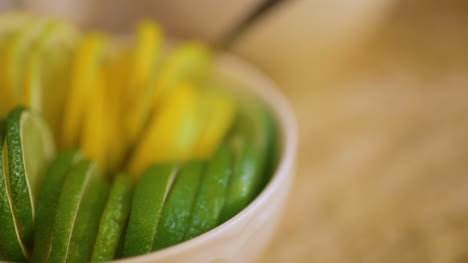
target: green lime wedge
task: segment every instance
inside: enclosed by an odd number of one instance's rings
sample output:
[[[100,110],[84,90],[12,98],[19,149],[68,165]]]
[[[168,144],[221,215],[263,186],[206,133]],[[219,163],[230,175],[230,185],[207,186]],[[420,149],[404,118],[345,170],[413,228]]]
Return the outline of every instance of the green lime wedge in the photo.
[[[34,215],[34,205],[38,192],[38,188],[46,171],[48,165],[54,154],[54,146],[52,137],[47,125],[43,119],[37,114],[23,107],[18,107],[10,112],[8,116],[7,123],[6,140],[8,153],[9,175],[9,182],[14,214],[22,242],[28,247],[32,244]]]
[[[148,253],[152,251],[158,224],[163,206],[174,179],[178,171],[178,165],[168,164],[151,166],[141,177],[139,182],[136,187],[135,193],[133,198],[128,227],[123,252],[123,257],[129,257]]]
[[[160,249],[171,246],[184,241],[184,235],[188,225],[190,213],[199,187],[200,181],[204,168],[204,163],[199,161],[191,161],[183,166],[174,183],[162,212],[160,222],[158,226],[156,237],[153,247],[154,250]]]
[[[201,180],[201,185],[192,210],[187,230],[184,239],[191,239],[216,227],[218,223],[222,209],[224,205],[227,186],[232,173],[233,154],[230,148],[226,145],[222,145],[215,154],[208,164]]]
[[[228,141],[234,152],[234,160],[233,175],[229,183],[225,202],[220,220],[221,224],[238,213],[248,205],[255,197],[259,192],[266,181],[267,173],[272,173],[273,163],[276,139],[276,130],[272,116],[262,103],[253,100],[241,104],[236,122]]]
[[[0,194],[0,260],[17,261],[25,261],[28,255],[25,248],[20,238],[19,231],[15,221],[9,187],[9,176],[7,154],[5,139],[5,132],[6,126],[4,121],[0,120]]]
[[[119,174],[115,177],[100,223],[99,230],[94,247],[91,262],[101,262],[110,261],[115,258],[116,251],[123,232],[128,219],[131,202],[133,181],[129,178],[127,174]]]
[[[53,230],[53,239],[49,262],[89,262],[91,258],[92,250],[99,226],[99,220],[105,205],[108,189],[108,183],[97,167],[96,162],[86,160],[82,160],[72,168],[67,175],[58,201],[55,220]]]
[[[231,140],[233,145],[234,155],[234,159],[233,174],[228,185],[226,198],[220,219],[220,223],[223,223],[241,211],[255,197],[261,182],[261,153],[254,143],[249,139],[237,136]]]
[[[49,167],[40,189],[36,210],[35,225],[33,262],[48,262],[53,236],[53,231],[52,233],[55,217],[57,204],[62,188],[64,180],[70,169],[82,159],[82,153],[77,150],[69,150],[60,153],[53,161]]]

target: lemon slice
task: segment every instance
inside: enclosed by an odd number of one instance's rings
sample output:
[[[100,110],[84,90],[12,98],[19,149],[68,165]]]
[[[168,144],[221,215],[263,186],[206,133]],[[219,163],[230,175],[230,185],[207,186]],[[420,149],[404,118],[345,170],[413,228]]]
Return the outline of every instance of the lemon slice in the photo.
[[[152,104],[152,98],[154,91],[154,81],[156,78],[156,68],[161,55],[162,33],[160,28],[153,23],[144,20],[139,26],[136,44],[129,70],[129,78],[126,92],[127,96],[124,99],[124,105],[129,105],[128,109],[125,113],[125,124],[127,140],[130,145],[134,144],[141,132],[148,118]]]
[[[174,161],[183,161],[188,159],[193,150],[200,129],[199,124],[199,106],[200,100],[199,92],[194,86],[187,82],[180,85],[161,107],[160,111],[154,115],[151,121],[135,151],[129,166],[129,171],[132,176],[139,176],[141,172],[154,163]]]
[[[206,159],[210,158],[221,142],[231,127],[236,112],[234,101],[231,99],[229,94],[220,92],[212,89],[208,89],[203,96],[201,123],[202,129],[193,153],[193,158]]]
[[[22,98],[24,93],[24,87],[23,83],[25,74],[25,70],[24,65],[30,51],[40,34],[43,32],[45,24],[45,20],[41,19],[35,19],[37,20],[28,22],[7,39],[5,45],[4,63],[6,67],[4,69],[4,89],[9,91],[6,93],[11,96],[9,102],[11,107],[12,107],[22,102]]]
[[[27,252],[21,240],[17,223],[14,216],[9,186],[9,176],[6,144],[5,141],[5,136],[6,126],[4,121],[0,120],[0,212],[0,249],[1,247],[0,256],[1,260],[16,261],[25,261],[28,256]]]
[[[34,19],[34,17],[26,13],[20,12],[7,12],[0,15],[0,60],[4,61],[8,51],[7,52],[6,47],[8,42],[7,40],[15,33],[17,29],[22,27],[25,24]],[[4,99],[0,105],[0,115],[7,115],[8,111],[14,107],[13,99],[14,99],[12,90],[6,87],[5,79],[5,75],[2,73],[0,76],[0,97]],[[0,63],[0,72],[6,72],[6,67],[5,63]]]
[[[67,96],[63,120],[62,139],[62,146],[67,147],[72,147],[78,145],[89,101],[88,100],[96,87],[100,85],[100,78],[102,63],[105,53],[106,41],[104,37],[98,34],[93,34],[85,37],[80,46],[74,58],[71,71],[71,82],[69,91]]]
[[[153,97],[154,103],[156,105],[179,86],[183,82],[189,81],[198,84],[209,73],[212,60],[209,50],[206,46],[198,42],[188,42],[183,44],[174,50],[167,59],[167,60],[162,67],[160,75],[155,84],[155,89]]]
[[[10,188],[15,219],[19,227],[21,239],[27,246],[31,245],[33,234],[34,205],[38,192],[39,185],[46,171],[47,166],[54,154],[54,146],[51,133],[45,121],[37,114],[23,107],[18,107],[9,113],[7,121],[7,128],[6,139],[8,152],[9,178]]]
[[[56,138],[59,137],[61,117],[63,113],[64,101],[69,85],[69,71],[72,55],[79,37],[79,33],[77,29],[70,24],[62,21],[51,21],[47,25],[27,59],[26,64],[26,71],[24,84],[25,90],[23,100],[25,104],[33,109],[43,113],[45,118],[48,122],[52,129]]]

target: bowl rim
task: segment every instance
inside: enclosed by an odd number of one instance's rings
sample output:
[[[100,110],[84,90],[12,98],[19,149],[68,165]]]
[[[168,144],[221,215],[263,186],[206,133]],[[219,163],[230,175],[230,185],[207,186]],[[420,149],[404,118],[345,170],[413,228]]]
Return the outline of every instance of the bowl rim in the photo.
[[[249,90],[253,91],[259,98],[262,101],[268,105],[274,114],[274,116],[278,123],[281,139],[281,153],[278,162],[278,167],[265,187],[251,203],[236,215],[222,224],[211,230],[190,240],[181,243],[161,250],[142,255],[114,260],[110,262],[123,262],[132,263],[152,261],[169,257],[182,252],[191,250],[216,237],[246,218],[270,199],[283,184],[287,177],[292,176],[292,172],[296,156],[298,139],[297,122],[293,111],[285,96],[281,92],[276,83],[257,68],[244,60],[234,55],[227,53],[222,53],[216,56],[216,67],[220,67],[223,72],[229,69],[234,69],[235,75],[239,75],[242,82],[246,82]]]

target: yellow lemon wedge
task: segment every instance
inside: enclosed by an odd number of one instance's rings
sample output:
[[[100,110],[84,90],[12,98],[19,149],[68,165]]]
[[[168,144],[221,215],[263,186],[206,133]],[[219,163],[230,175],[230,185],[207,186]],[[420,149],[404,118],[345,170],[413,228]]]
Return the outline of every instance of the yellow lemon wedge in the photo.
[[[36,20],[29,21],[24,24],[8,37],[5,40],[2,57],[2,62],[4,65],[1,78],[2,82],[2,90],[6,98],[4,101],[6,110],[11,109],[18,104],[22,102],[21,98],[22,98],[24,91],[24,87],[23,83],[25,71],[24,64],[29,52],[44,28],[45,23],[45,19],[34,19]]]
[[[195,83],[197,83],[207,75],[210,69],[211,63],[211,56],[208,47],[198,42],[187,42],[174,50],[167,59],[162,67],[160,75],[155,84],[156,85],[153,97],[154,103],[155,105],[165,98],[165,96],[171,92],[180,85],[181,82],[188,81]]]
[[[33,19],[35,18],[27,13],[21,12],[9,12],[1,15],[0,18],[0,60],[3,61],[8,51],[6,50],[8,39],[13,35],[14,35],[18,28],[20,28]],[[5,116],[14,106],[14,99],[12,90],[8,88],[5,84],[5,72],[7,65],[4,63],[0,63],[0,98],[3,98],[2,103],[0,103],[0,115]]]
[[[62,147],[72,147],[78,145],[87,108],[90,106],[91,101],[88,100],[95,91],[95,87],[99,85],[97,80],[100,78],[102,64],[105,54],[106,38],[99,34],[91,34],[84,38],[74,58],[71,71],[71,82],[64,110],[64,114],[62,132]]]
[[[197,159],[209,159],[215,151],[231,127],[236,113],[234,100],[231,98],[230,94],[210,89],[205,92],[202,100],[203,102],[201,106],[202,108],[201,125],[203,129],[198,139],[192,155]]]
[[[83,123],[81,143],[82,149],[85,157],[89,159],[96,160],[104,169],[108,168],[109,159],[108,156],[108,148],[110,144],[110,139],[109,135],[110,127],[110,120],[108,116],[109,107],[105,92],[105,80],[103,70],[97,75],[92,87],[92,91],[87,99],[88,105],[86,108]]]
[[[79,31],[71,24],[61,21],[56,20],[48,23],[43,33],[38,40],[26,62],[26,71],[24,83],[24,95],[23,104],[42,113],[51,127],[56,138],[60,136],[60,126],[64,104],[64,98],[68,91],[69,83],[68,78],[72,55],[77,43],[79,39]]]
[[[180,85],[161,107],[159,112],[153,116],[148,126],[145,130],[140,142],[137,146],[129,165],[129,171],[132,176],[139,176],[150,164],[173,161],[184,161],[188,159],[193,150],[199,130],[199,118],[200,114],[199,109],[200,97],[199,90],[189,82],[183,82]]]
[[[156,69],[159,60],[161,56],[162,34],[161,29],[151,22],[144,21],[139,24],[136,43],[132,54],[129,72],[129,80],[126,92],[126,109],[124,117],[125,123],[126,140],[130,145],[134,144],[141,132],[148,119],[151,110],[152,102],[151,98],[154,92],[154,80],[157,74]]]

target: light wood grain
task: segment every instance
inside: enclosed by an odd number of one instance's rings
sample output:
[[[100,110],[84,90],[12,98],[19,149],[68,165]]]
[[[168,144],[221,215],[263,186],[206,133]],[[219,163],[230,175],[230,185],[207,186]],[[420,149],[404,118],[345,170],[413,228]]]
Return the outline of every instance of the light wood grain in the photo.
[[[263,261],[268,263],[283,262],[412,262],[468,262],[468,62],[467,5],[460,1],[452,1],[445,4],[416,1],[407,1],[399,6],[396,12],[371,43],[328,81],[313,83],[307,88],[288,87],[286,82],[282,83],[297,112],[301,136],[298,169],[295,185],[281,227]]]

